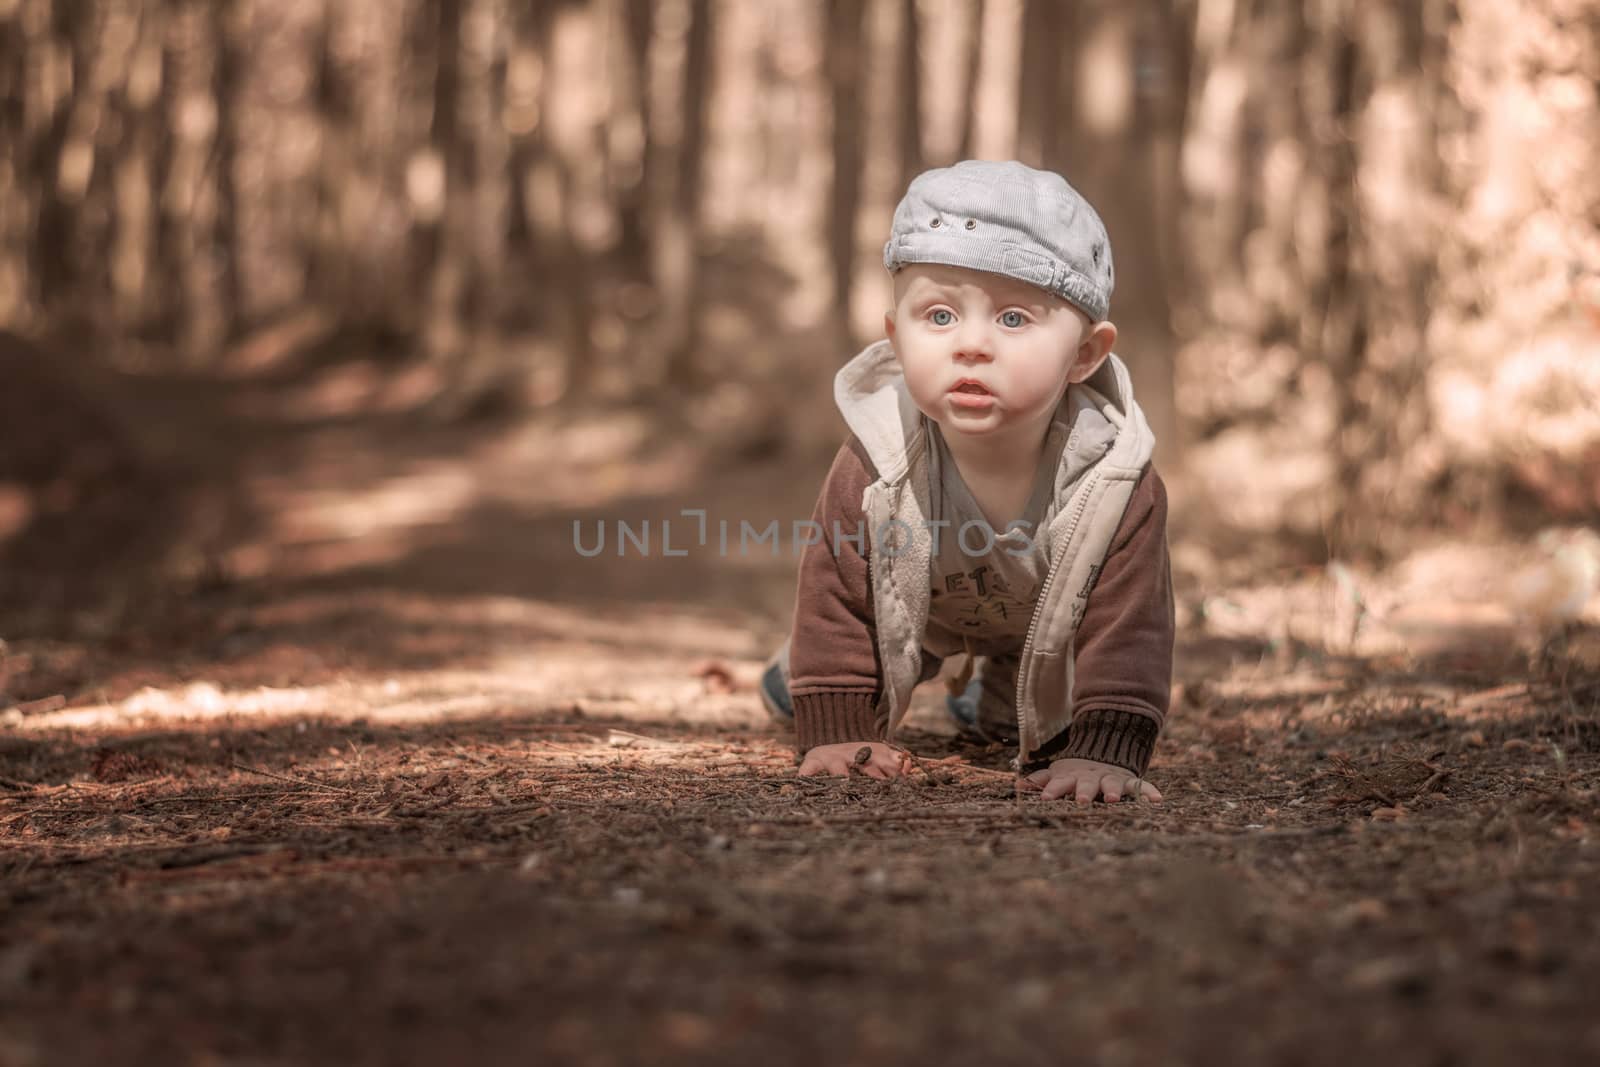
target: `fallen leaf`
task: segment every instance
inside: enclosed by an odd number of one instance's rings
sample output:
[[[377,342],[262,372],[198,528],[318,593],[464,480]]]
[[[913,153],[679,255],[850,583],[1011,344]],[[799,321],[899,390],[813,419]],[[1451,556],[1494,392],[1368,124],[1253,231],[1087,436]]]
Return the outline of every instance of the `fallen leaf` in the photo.
[[[697,664],[692,673],[701,679],[707,692],[712,693],[731,693],[736,691],[737,687],[732,671],[725,663],[715,660],[708,660]]]
[[[1352,968],[1347,975],[1347,986],[1358,991],[1385,991],[1399,993],[1423,992],[1429,984],[1428,976],[1418,961],[1397,957],[1392,957],[1367,961]]]
[[[1384,921],[1389,915],[1389,908],[1382,900],[1372,897],[1367,897],[1355,902],[1345,909],[1343,916],[1348,923],[1374,923]]]
[[[612,747],[631,748],[636,747],[659,748],[680,748],[684,747],[682,742],[660,738],[656,738],[617,729],[610,729],[607,736],[607,744]]]
[[[701,1016],[685,1012],[672,1012],[662,1017],[660,1027],[663,1040],[670,1045],[683,1049],[694,1050],[702,1049],[709,1045],[715,1036],[716,1028],[710,1021]]]

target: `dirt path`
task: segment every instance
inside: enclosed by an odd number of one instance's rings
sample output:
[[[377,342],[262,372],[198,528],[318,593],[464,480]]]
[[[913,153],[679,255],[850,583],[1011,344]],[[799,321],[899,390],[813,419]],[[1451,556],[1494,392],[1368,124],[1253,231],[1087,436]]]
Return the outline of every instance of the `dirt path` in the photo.
[[[1353,1056],[1410,1063],[1595,1062],[1600,1045],[1592,992],[1600,983],[1600,682],[1581,666],[1537,679],[1480,658],[1421,670],[1401,658],[1331,657],[1274,636],[1190,621],[1182,644],[1182,695],[1151,772],[1168,803],[1076,808],[1015,796],[1002,752],[962,745],[941,724],[933,691],[921,694],[908,744],[922,764],[901,783],[796,781],[788,737],[765,721],[750,690],[761,658],[784,628],[794,562],[781,556],[580,559],[570,547],[574,518],[664,519],[703,506],[712,520],[808,514],[816,464],[707,468],[692,448],[663,441],[636,463],[646,426],[573,419],[512,433],[463,435],[331,420],[277,433],[240,463],[255,522],[226,545],[227,583],[165,603],[146,634],[11,642],[5,663],[20,696],[0,731],[0,1063],[851,1062],[1347,1063]]]

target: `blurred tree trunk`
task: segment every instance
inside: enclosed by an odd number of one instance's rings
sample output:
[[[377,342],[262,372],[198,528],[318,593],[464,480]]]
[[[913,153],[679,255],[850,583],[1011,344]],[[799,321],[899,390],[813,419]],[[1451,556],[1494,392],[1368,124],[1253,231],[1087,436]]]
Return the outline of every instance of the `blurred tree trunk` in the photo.
[[[659,149],[656,143],[652,107],[650,54],[655,31],[655,0],[623,0],[623,27],[631,73],[632,99],[629,103],[636,113],[641,141],[637,169],[618,189],[619,242],[617,252],[625,269],[641,280],[647,277],[651,255],[648,213],[649,192],[657,172],[656,159]]]
[[[212,165],[217,207],[215,228],[217,291],[220,340],[227,340],[235,333],[243,304],[239,260],[240,237],[236,175],[239,110],[239,70],[242,60],[243,44],[240,37],[244,0],[210,0],[211,30],[214,64],[213,92],[217,123]]]
[[[460,129],[463,0],[429,0],[429,15],[422,25],[433,27],[433,97],[426,168],[430,190],[431,208],[421,228],[420,263],[423,271],[420,292],[422,314],[421,335],[423,351],[433,362],[446,366],[459,356],[462,346],[459,300],[464,279],[459,237],[461,207],[469,178],[470,158]]]
[[[1070,31],[1077,9],[1051,0],[1024,0],[1018,129],[1019,155],[1025,162],[1066,173],[1070,180],[1082,167],[1082,160],[1062,160],[1061,146],[1069,141],[1075,124],[1076,102],[1072,93],[1077,50],[1082,42]]]
[[[173,134],[170,168],[162,195],[162,210],[171,239],[169,250],[178,296],[177,343],[187,362],[197,365],[213,360],[229,329],[228,308],[218,280],[224,275],[219,260],[219,189],[217,158],[219,115],[216,89],[218,57],[209,0],[177,0],[169,30],[167,59],[170,87],[168,121]]]
[[[476,409],[499,386],[502,373],[494,345],[497,316],[491,288],[503,272],[507,166],[510,160],[499,104],[504,67],[497,48],[503,17],[498,0],[432,0],[431,17],[423,24],[435,27],[433,101],[428,153],[419,165],[419,201],[429,204],[419,252],[423,269],[421,338],[424,354],[439,368],[443,390],[433,411],[443,417],[457,417]]]
[[[165,128],[161,110],[162,56],[166,27],[162,9],[153,5],[141,10],[121,94],[120,119],[124,133],[114,161],[114,223],[109,258],[113,320],[121,334],[137,334],[161,329],[166,319],[165,287],[156,285],[158,179],[156,162],[164,153]]]
[[[1426,391],[1425,323],[1437,268],[1432,249],[1373,238],[1377,221],[1368,217],[1381,208],[1363,189],[1384,189],[1403,174],[1418,195],[1438,191],[1441,179],[1437,152],[1361,137],[1362,118],[1373,105],[1374,93],[1402,94],[1417,110],[1408,142],[1420,134],[1428,144],[1436,138],[1426,81],[1439,64],[1423,64],[1430,50],[1424,4],[1392,9],[1376,5],[1358,7],[1342,24],[1321,26],[1334,127],[1340,133],[1329,147],[1327,180],[1329,213],[1327,280],[1321,293],[1322,349],[1336,387],[1338,431],[1331,442],[1335,475],[1333,500],[1339,538],[1362,548],[1382,545],[1392,525],[1389,502],[1397,480],[1381,459],[1414,453],[1432,430],[1428,405],[1412,399]]]
[[[311,92],[318,125],[318,155],[306,278],[307,299],[347,321],[364,319],[362,287],[354,280],[343,210],[343,197],[353,177],[356,117],[354,95],[340,45],[345,32],[343,22],[351,17],[348,8],[334,0],[324,3],[317,42],[316,80]]]
[[[507,14],[505,0],[473,0],[464,24],[462,97],[464,146],[464,180],[451,215],[460,269],[455,307],[461,323],[462,350],[441,413],[454,416],[495,409],[507,403],[515,369],[508,364],[499,344],[501,280],[506,274],[506,223],[510,193],[508,178],[509,150],[503,108],[507,56],[502,45]]]
[[[699,373],[697,361],[704,296],[699,265],[709,88],[711,84],[712,0],[690,0],[681,92],[681,139],[676,152],[676,175],[669,209],[658,216],[652,233],[658,252],[657,280],[663,314],[661,335],[665,348],[664,381],[672,387],[689,388],[696,384]]]
[[[1063,174],[1096,208],[1106,225],[1113,247],[1115,282],[1110,318],[1120,327],[1116,351],[1128,363],[1140,401],[1162,445],[1162,457],[1170,462],[1177,428],[1171,369],[1175,344],[1163,249],[1177,243],[1163,228],[1176,226],[1176,215],[1159,208],[1159,170],[1168,163],[1160,148],[1178,139],[1170,125],[1178,112],[1164,103],[1173,83],[1163,74],[1175,64],[1160,30],[1164,0],[1141,0],[1081,21],[1068,7],[1031,0],[1025,9],[1023,52],[1023,96],[1018,134],[1025,156]]]
[[[418,307],[423,280],[412,243],[419,218],[430,224],[438,211],[435,158],[428,150],[427,128],[432,122],[431,37],[436,14],[413,0],[399,9],[404,18],[388,16],[365,6],[332,0],[324,5],[311,41],[313,80],[308,102],[317,130],[315,162],[308,180],[312,188],[303,240],[304,299],[323,314],[368,338],[393,338],[420,334]],[[415,67],[430,65],[419,77]]]
[[[586,397],[592,393],[597,369],[593,333],[595,319],[593,269],[588,250],[578,241],[573,219],[574,179],[564,154],[570,147],[555,142],[551,122],[560,89],[552,72],[555,68],[554,20],[559,8],[557,0],[539,0],[514,6],[510,16],[514,46],[507,73],[508,105],[512,108],[507,153],[510,196],[508,230],[511,251],[526,266],[531,283],[545,297],[532,303],[538,324],[553,334],[564,357],[564,391],[570,397]]]
[[[863,80],[865,24],[869,5],[851,0],[827,0],[829,50],[826,60],[831,91],[833,177],[828,214],[828,243],[833,266],[834,294],[834,315],[841,338],[840,351],[853,352],[856,347],[850,324],[855,255],[855,222],[860,201],[864,151],[861,92]]]
[[[962,113],[957,158],[962,160],[971,158],[975,141],[976,107],[983,46],[983,31],[986,0],[971,0],[968,19],[964,28],[964,38],[966,46],[964,69]]]
[[[1317,28],[1327,78],[1333,137],[1325,153],[1328,218],[1325,274],[1315,312],[1320,324],[1319,351],[1336,385],[1336,432],[1332,445],[1334,465],[1333,506],[1344,540],[1356,537],[1363,460],[1371,458],[1374,430],[1360,386],[1365,377],[1368,336],[1368,310],[1365,290],[1360,277],[1362,226],[1356,196],[1357,161],[1354,138],[1348,133],[1360,108],[1358,73],[1361,55],[1355,27],[1335,18]]]
[[[899,83],[898,96],[901,114],[898,129],[900,140],[900,185],[902,189],[923,169],[922,78],[920,19],[917,0],[902,0],[900,18],[900,54],[898,64]]]
[[[58,12],[45,0],[32,0],[23,13],[30,26],[30,52],[35,61],[23,100],[37,99],[37,104],[27,108],[25,123],[30,128],[32,149],[29,176],[38,189],[31,258],[39,307],[47,316],[75,306],[80,261],[77,255],[77,203],[89,176],[83,171],[93,163],[92,149],[74,134],[73,119],[78,110],[75,102],[87,78],[90,62],[90,13],[76,4]]]
[[[23,156],[26,144],[26,132],[24,100],[26,96],[26,52],[28,41],[22,18],[22,9],[19,5],[0,15],[0,328],[20,325],[26,318],[29,310],[28,285],[27,230],[29,219],[28,175]]]

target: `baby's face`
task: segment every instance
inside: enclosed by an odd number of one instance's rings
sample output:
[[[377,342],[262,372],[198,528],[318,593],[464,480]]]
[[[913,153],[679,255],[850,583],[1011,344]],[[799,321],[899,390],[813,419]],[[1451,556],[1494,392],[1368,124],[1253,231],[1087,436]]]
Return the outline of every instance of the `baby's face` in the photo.
[[[1074,306],[1036,287],[999,275],[940,265],[922,264],[905,267],[895,275],[895,307],[886,317],[886,329],[902,367],[908,389],[919,409],[948,431],[976,436],[1048,422],[1070,381],[1085,378],[1085,340],[1090,331],[1087,318]]]

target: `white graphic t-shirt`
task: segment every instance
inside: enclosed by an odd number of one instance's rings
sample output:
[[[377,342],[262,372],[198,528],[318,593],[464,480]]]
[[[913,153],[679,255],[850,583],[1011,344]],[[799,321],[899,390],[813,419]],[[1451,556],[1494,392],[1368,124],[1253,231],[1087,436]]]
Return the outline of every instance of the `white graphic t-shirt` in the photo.
[[[1022,516],[1003,530],[993,530],[963,479],[936,422],[925,418],[930,440],[930,519],[936,546],[930,561],[931,594],[925,648],[936,655],[947,656],[970,649],[979,656],[1019,651],[1030,623],[1037,597],[1050,563],[1045,531],[1054,514],[1053,487],[1057,465],[1068,429],[1060,420],[1051,424],[1034,484]]]

